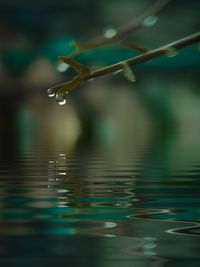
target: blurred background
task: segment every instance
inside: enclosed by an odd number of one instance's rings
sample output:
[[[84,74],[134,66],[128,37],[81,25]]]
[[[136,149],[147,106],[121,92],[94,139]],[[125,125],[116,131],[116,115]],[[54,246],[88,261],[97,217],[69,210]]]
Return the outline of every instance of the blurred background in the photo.
[[[27,152],[57,150],[61,151],[79,146],[83,147],[94,146],[112,151],[113,154],[134,153],[145,150],[155,154],[161,149],[165,156],[169,152],[176,167],[188,161],[188,157],[194,161],[199,156],[200,114],[199,74],[200,58],[198,45],[194,45],[183,50],[174,57],[163,57],[132,68],[136,78],[136,83],[131,83],[119,74],[102,77],[86,83],[68,96],[66,105],[60,106],[52,99],[47,97],[46,90],[51,86],[71,79],[76,74],[56,58],[60,55],[67,55],[75,50],[75,41],[87,41],[99,36],[104,36],[115,31],[116,27],[127,23],[142,14],[146,8],[156,1],[148,0],[103,0],[99,1],[85,0],[74,1],[56,0],[18,0],[12,1],[0,0],[0,154],[14,157],[20,151]],[[199,20],[200,0],[173,0],[156,16],[151,16],[144,21],[142,28],[127,37],[129,41],[151,49],[155,48],[199,31]],[[90,66],[95,69],[135,56],[137,52],[115,46],[109,46],[85,52],[77,57],[79,61]]]
[[[0,0],[0,210],[0,253],[2,266],[34,266],[52,266],[65,259],[78,261],[76,266],[147,266],[147,262],[152,266],[186,266],[188,262],[199,267],[199,224],[193,224],[199,220],[200,132],[200,93],[199,89],[200,45],[196,44],[182,50],[172,56],[167,55],[143,64],[131,67],[136,78],[134,83],[127,80],[121,73],[108,75],[86,82],[67,96],[66,105],[61,105],[47,95],[47,88],[71,80],[76,74],[70,67],[58,61],[58,56],[71,54],[75,49],[75,42],[87,42],[99,36],[110,38],[116,32],[116,28],[128,23],[139,16],[157,0],[67,0]],[[171,0],[158,15],[146,17],[141,28],[126,37],[126,41],[151,49],[164,45],[199,31],[200,25],[199,16],[200,0]],[[138,52],[115,45],[111,45],[84,52],[76,57],[77,61],[96,69],[136,56]],[[87,239],[87,235],[99,236],[104,238]],[[83,234],[86,238],[75,237]],[[109,261],[99,261],[100,257]],[[74,239],[68,235],[74,235]]]

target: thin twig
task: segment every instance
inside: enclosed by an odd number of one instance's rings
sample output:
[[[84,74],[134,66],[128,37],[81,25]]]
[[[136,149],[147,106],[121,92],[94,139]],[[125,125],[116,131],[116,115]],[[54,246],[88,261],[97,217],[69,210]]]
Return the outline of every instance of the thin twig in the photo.
[[[182,49],[196,43],[200,42],[200,32],[199,32],[176,41],[160,47],[138,56],[129,59],[100,69],[92,72],[89,68],[86,70],[90,70],[90,73],[85,72],[85,66],[75,62],[74,60],[72,66],[76,71],[80,74],[70,81],[67,82],[48,89],[51,95],[56,94],[56,96],[60,100],[64,99],[66,93],[73,90],[79,86],[85,81],[92,79],[122,70],[126,71],[125,76],[130,80],[134,81],[134,75],[129,73],[131,72],[130,65],[135,65],[143,63],[159,57],[163,55],[167,55],[171,56],[173,54],[178,50]]]
[[[120,27],[118,30],[118,34],[116,34],[113,38],[113,39],[118,38],[116,39],[121,39],[122,37],[126,36],[136,30],[143,26],[143,24],[144,20],[150,16],[153,16],[159,13],[171,0],[159,0],[149,7],[144,13],[134,20],[125,25]]]
[[[125,62],[130,65],[134,65],[143,63],[164,55],[169,54],[171,49],[178,50],[196,43],[200,42],[200,32],[198,32],[194,34],[178,40],[172,43],[163,46],[156,49],[135,57],[129,59],[123,62],[120,62],[101,69],[93,72],[90,74],[85,76],[83,80],[87,80],[101,76],[115,72],[123,68]]]
[[[149,51],[150,50],[146,48],[139,45],[134,44],[127,41],[121,41],[119,45],[124,48],[126,48],[137,51],[141,53],[144,53]]]
[[[82,52],[104,46],[116,43],[121,43],[122,39],[123,38],[134,32],[144,25],[143,24],[144,20],[150,16],[152,16],[157,14],[172,0],[158,0],[152,5],[144,11],[145,12],[132,21],[125,25],[121,26],[117,29],[116,28],[116,33],[113,37],[107,38],[103,36],[87,42],[88,43],[80,43],[78,42],[76,43],[77,47],[77,51],[76,51],[69,56],[76,56]],[[133,49],[137,50],[137,45],[135,45]]]

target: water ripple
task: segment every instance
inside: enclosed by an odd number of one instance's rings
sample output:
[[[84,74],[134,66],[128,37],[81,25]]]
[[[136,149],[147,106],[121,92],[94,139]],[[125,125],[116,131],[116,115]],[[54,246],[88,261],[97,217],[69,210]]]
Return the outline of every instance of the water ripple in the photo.
[[[117,238],[123,237],[132,238],[132,244],[136,241],[138,245],[131,245],[122,249],[123,253],[136,255],[141,253],[141,246],[143,255],[155,256],[168,249],[174,254],[167,244],[161,242],[180,242],[178,238],[185,238],[185,242],[190,242],[189,256],[196,254],[190,250],[196,246],[200,231],[199,223],[200,213],[200,193],[199,186],[200,164],[195,163],[185,170],[178,171],[174,170],[167,171],[163,163],[157,166],[149,165],[148,159],[144,156],[136,158],[110,158],[100,153],[84,154],[76,151],[72,153],[52,153],[36,155],[32,154],[24,154],[18,157],[12,162],[2,157],[0,167],[0,238],[9,237],[36,236],[40,235],[51,236],[74,236],[78,235]],[[179,253],[185,253],[180,249]],[[160,249],[162,252],[155,251]]]

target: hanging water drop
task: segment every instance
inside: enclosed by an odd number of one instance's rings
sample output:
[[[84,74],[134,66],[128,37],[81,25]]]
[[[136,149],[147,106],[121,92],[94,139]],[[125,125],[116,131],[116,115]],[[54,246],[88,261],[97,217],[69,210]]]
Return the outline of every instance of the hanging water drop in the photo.
[[[60,105],[63,105],[67,102],[65,101],[67,100],[63,99],[57,103]]]
[[[55,92],[54,88],[49,88],[47,91],[48,98],[49,97],[54,97],[55,96]]]
[[[65,97],[61,94],[56,94],[56,101],[57,101],[59,105],[63,105],[67,102],[66,101]]]

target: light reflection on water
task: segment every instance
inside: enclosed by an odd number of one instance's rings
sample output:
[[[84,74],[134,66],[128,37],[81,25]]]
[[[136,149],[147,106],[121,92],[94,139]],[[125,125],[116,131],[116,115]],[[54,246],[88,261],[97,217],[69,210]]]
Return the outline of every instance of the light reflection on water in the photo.
[[[12,266],[13,262],[7,262],[8,258],[23,261],[20,266],[27,266],[30,259],[40,259],[39,266],[51,265],[53,260],[74,260],[78,266],[82,260],[82,266],[129,266],[134,259],[135,266],[145,266],[151,262],[153,266],[187,266],[188,262],[193,262],[193,266],[198,266],[199,260],[199,222],[200,204],[199,183],[200,165],[196,162],[183,171],[168,171],[163,161],[156,165],[151,162],[141,153],[137,158],[125,157],[119,157],[113,158],[100,152],[88,152],[74,151],[61,153],[51,152],[46,155],[42,153],[36,155],[32,154],[19,154],[13,162],[2,157],[0,171],[0,253],[3,263]]]

